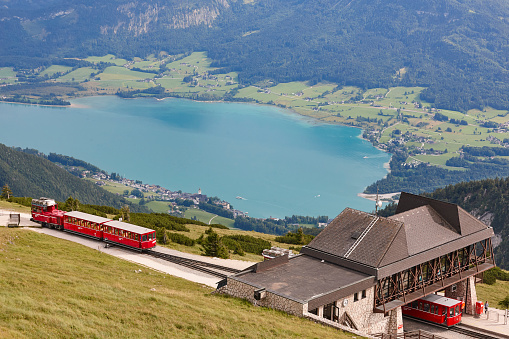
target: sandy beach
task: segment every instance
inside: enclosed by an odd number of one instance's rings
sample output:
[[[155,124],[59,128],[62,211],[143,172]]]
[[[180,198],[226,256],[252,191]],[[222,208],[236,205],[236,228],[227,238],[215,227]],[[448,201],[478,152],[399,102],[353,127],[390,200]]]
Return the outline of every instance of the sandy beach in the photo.
[[[393,192],[395,193],[378,194],[379,200],[384,201],[394,200],[393,199],[393,197],[398,195],[402,193],[400,192]],[[360,197],[373,201],[376,201],[376,198],[377,194],[372,194],[358,193],[357,195]]]

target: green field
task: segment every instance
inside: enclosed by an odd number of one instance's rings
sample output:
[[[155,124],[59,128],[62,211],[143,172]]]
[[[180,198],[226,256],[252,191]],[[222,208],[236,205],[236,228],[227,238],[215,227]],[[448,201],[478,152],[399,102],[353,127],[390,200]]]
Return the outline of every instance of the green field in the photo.
[[[59,65],[51,65],[51,66],[47,68],[40,73],[39,72],[39,76],[43,76],[47,74],[49,76],[51,76],[57,73],[64,73],[69,71],[72,70],[72,67]]]
[[[203,222],[207,224],[220,224],[226,226],[230,228],[234,228],[234,220],[218,216],[214,214],[202,210],[190,208],[185,211],[184,216],[189,219],[196,218],[196,220]]]
[[[111,256],[78,244],[27,230],[0,228],[0,300],[2,311],[0,317],[0,337],[5,338],[195,338],[263,338],[269,337],[288,338],[302,337],[309,338],[351,338],[352,335],[277,311],[253,306],[245,301],[233,298],[211,295],[211,288],[152,270]]]
[[[477,297],[479,301],[488,301],[491,308],[495,308],[502,309],[497,303],[509,295],[509,281],[503,281],[497,280],[495,284],[491,285],[485,284],[477,284],[476,287]]]
[[[0,67],[0,84],[12,84],[16,83],[17,79],[16,76],[16,72],[10,67]]]
[[[169,202],[165,201],[151,201],[145,204],[145,206],[151,210],[157,213],[167,213],[169,209],[168,204],[169,206]]]
[[[110,54],[100,57],[96,56],[92,56],[85,59],[84,60],[88,61],[93,63],[106,62],[112,63],[118,66],[121,66],[127,63],[127,60],[123,59],[117,59],[114,55]]]
[[[89,79],[91,75],[91,74],[96,72],[97,71],[90,67],[82,67],[84,68],[79,68],[65,75],[58,78],[57,81],[66,82],[70,81],[75,82],[82,82]]]
[[[133,71],[124,67],[110,66],[105,69],[104,72],[98,75],[101,81],[108,80],[133,80],[152,79],[156,74],[136,71]]]
[[[0,67],[0,78],[11,78],[16,76],[16,72],[14,71],[12,67]]]

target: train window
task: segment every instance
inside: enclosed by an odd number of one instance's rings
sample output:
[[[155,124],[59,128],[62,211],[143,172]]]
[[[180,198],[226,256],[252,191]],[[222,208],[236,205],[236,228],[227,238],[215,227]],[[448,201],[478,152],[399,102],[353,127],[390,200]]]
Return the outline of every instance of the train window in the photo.
[[[422,310],[423,309],[422,302],[419,302],[419,310]]]
[[[142,237],[142,241],[147,241],[147,235],[143,235]]]
[[[412,308],[417,309],[418,305],[418,302],[416,301],[415,300],[412,304]]]
[[[450,307],[452,308],[449,308],[449,316],[452,317],[454,316],[454,307]]]
[[[425,312],[429,312],[430,309],[430,305],[428,303],[424,303],[423,311]]]
[[[430,308],[430,313],[432,313],[433,315],[434,311],[435,305],[431,305]]]
[[[442,307],[442,315],[445,315],[447,311],[445,307]]]
[[[457,305],[455,309],[456,315],[459,315],[460,314],[459,305]]]
[[[137,234],[135,234],[135,240],[138,241],[139,239],[139,235]]]

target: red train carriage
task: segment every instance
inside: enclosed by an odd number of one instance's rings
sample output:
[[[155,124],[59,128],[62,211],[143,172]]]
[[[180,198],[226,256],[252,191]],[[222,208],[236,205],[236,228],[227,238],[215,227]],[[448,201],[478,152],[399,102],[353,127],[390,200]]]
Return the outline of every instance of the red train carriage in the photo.
[[[431,322],[447,326],[448,327],[453,326],[461,322],[461,319],[463,307],[463,303],[462,301],[434,294],[432,294],[414,301],[402,307],[402,313],[405,315]]]
[[[44,226],[54,228],[100,240],[103,240],[108,243],[142,251],[152,248],[156,246],[156,235],[154,230],[147,228],[105,218],[77,211],[67,212],[59,210],[56,202],[53,199],[43,198],[32,200],[32,220],[40,223]]]
[[[47,198],[42,197],[39,199],[32,199],[31,210],[32,217],[31,220],[39,223],[43,226],[48,226],[46,227],[61,229],[63,224],[64,211],[58,210],[58,206],[55,200]]]
[[[154,230],[139,226],[117,221],[108,221],[104,226],[103,236],[105,242],[125,247],[132,248],[142,251],[152,248],[156,246],[156,234]]]
[[[72,211],[64,214],[64,221],[63,226],[64,230],[69,232],[74,233],[97,239],[103,239],[103,224],[112,220],[110,219],[85,213],[77,211]]]

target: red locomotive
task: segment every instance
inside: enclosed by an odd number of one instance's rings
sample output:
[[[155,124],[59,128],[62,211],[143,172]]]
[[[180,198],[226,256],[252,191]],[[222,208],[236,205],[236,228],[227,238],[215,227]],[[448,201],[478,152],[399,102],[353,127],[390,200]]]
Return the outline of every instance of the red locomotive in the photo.
[[[435,294],[431,294],[423,298],[414,301],[402,307],[402,314],[408,316],[421,319],[430,322],[446,326],[448,327],[453,326],[461,322],[463,307],[463,302],[459,300],[454,299]]]
[[[67,212],[59,210],[56,202],[53,199],[43,198],[32,200],[32,220],[39,223],[44,227],[53,228],[80,235],[103,241],[107,243],[141,251],[156,247],[156,235],[154,230],[147,228],[130,224],[77,211]]]

